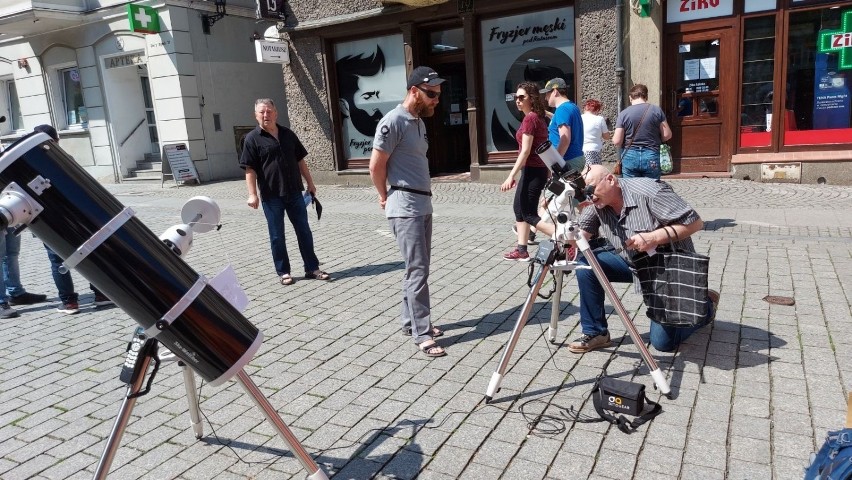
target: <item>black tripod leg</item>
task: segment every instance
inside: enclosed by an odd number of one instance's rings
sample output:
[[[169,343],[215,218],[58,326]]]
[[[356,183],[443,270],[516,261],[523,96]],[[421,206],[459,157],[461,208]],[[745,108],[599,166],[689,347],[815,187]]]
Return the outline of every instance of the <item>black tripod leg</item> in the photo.
[[[607,278],[600,265],[593,253],[587,240],[581,238],[577,240],[577,244],[592,269],[610,301],[621,319],[624,326],[649,368],[652,377],[657,387],[663,394],[668,396],[671,390],[665,376],[648,350],[636,328],[614,289],[612,285]]]
[[[494,395],[499,389],[503,376],[507,370],[510,359],[514,349],[519,339],[520,334],[527,322],[530,312],[546,276],[551,267],[545,263],[541,265],[533,280],[533,284],[527,296],[508,343],[503,352],[497,371],[494,372],[487,388],[485,396],[486,403],[490,402]]]
[[[120,445],[123,434],[128,423],[139,393],[142,389],[146,379],[146,372],[157,351],[157,340],[148,338],[140,349],[128,389],[117,416],[103,452],[92,479],[101,480],[106,479],[114,457]]]

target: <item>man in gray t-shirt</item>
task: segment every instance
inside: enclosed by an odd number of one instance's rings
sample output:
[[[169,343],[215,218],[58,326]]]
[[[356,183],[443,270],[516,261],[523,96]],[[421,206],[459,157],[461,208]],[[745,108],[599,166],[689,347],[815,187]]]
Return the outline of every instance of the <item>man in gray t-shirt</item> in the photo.
[[[379,195],[379,204],[384,210],[405,262],[405,271],[402,289],[403,298],[401,319],[403,333],[411,335],[421,351],[428,357],[439,357],[447,354],[435,341],[443,332],[432,325],[428,281],[431,256],[432,212],[429,166],[426,154],[428,147],[425,125],[421,118],[432,116],[439,101],[442,80],[432,68],[422,66],[414,69],[409,77],[407,85],[408,91],[403,102],[383,117],[377,126],[370,163],[370,175]]]

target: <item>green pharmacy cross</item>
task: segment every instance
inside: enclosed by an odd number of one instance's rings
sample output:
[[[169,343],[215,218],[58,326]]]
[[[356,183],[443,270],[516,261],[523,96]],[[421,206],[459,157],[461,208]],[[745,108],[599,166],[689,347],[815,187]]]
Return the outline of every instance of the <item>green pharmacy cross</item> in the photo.
[[[159,33],[160,29],[159,18],[157,12],[154,8],[141,5],[132,4],[128,4],[127,7],[129,22],[131,31],[143,33]]]
[[[852,10],[846,11],[842,15],[841,26],[841,30],[823,30],[818,33],[818,51],[821,53],[839,53],[838,69],[852,69]]]

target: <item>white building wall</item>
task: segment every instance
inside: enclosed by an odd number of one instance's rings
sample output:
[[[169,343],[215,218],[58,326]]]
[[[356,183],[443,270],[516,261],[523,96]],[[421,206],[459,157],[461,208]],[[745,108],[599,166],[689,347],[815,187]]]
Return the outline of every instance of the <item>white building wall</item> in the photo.
[[[243,171],[238,166],[235,127],[254,128],[253,103],[256,98],[270,97],[278,104],[281,124],[288,125],[281,65],[256,63],[253,43],[249,39],[253,33],[262,33],[271,23],[231,14],[218,21],[209,36],[202,32],[201,11],[173,5],[160,5],[159,10],[162,34],[142,35],[129,32],[126,16],[118,15],[107,20],[35,35],[16,43],[0,43],[0,57],[12,59],[13,63],[0,63],[0,79],[12,73],[19,93],[25,127],[16,135],[27,133],[37,124],[48,123],[59,127],[63,148],[100,181],[113,181],[115,171],[123,176],[141,157],[130,160],[119,151],[118,144],[145,114],[141,105],[115,94],[114,73],[104,68],[104,57],[142,49],[145,53],[160,143],[187,143],[202,181],[243,176]],[[64,130],[60,83],[50,75],[58,76],[57,67],[75,63],[80,74],[84,101],[88,115],[87,130]],[[148,128],[143,124],[124,147],[146,142]],[[15,60],[26,57],[29,69],[18,69]],[[214,129],[214,113],[219,115],[221,130]],[[1,130],[5,135],[2,142],[7,143],[15,136]],[[104,6],[128,3],[111,1],[101,2]],[[113,164],[120,154],[121,165]],[[133,81],[125,77],[124,82],[128,85]]]

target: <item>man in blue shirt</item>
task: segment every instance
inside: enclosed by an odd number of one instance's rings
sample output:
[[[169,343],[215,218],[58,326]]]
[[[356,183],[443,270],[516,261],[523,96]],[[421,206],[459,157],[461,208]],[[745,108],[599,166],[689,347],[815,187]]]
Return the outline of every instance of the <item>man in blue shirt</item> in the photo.
[[[585,165],[585,158],[582,150],[584,139],[584,130],[581,113],[578,107],[568,99],[568,89],[565,80],[561,78],[555,78],[548,81],[544,89],[539,92],[545,95],[545,102],[555,110],[549,126],[549,140],[566,162],[569,168],[581,172]]]

